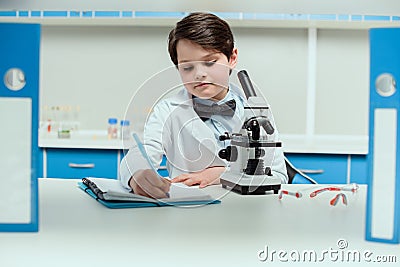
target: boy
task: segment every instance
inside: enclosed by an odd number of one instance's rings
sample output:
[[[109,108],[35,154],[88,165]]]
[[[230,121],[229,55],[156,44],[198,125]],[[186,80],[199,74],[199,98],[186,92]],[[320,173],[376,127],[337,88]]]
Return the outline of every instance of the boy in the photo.
[[[164,153],[168,159],[167,166],[172,182],[182,182],[187,185],[197,185],[201,188],[213,184],[218,184],[220,175],[225,171],[226,162],[217,157],[219,150],[226,147],[225,141],[219,141],[218,137],[226,132],[238,132],[244,118],[244,104],[246,100],[240,88],[235,87],[229,83],[229,75],[237,64],[238,52],[234,45],[233,35],[229,26],[226,22],[213,14],[205,13],[192,13],[179,21],[169,35],[169,54],[180,75],[184,87],[174,96],[159,102],[154,108],[145,126],[144,133],[144,143],[147,153],[158,168]],[[121,162],[120,180],[124,186],[130,188],[137,194],[157,198],[163,198],[169,190],[170,181],[158,177],[143,161],[138,148],[132,148]],[[287,177],[283,154],[281,149],[277,149],[272,167],[272,174],[280,178],[283,184],[287,182]],[[219,105],[220,114],[208,114],[207,109],[211,110],[214,105]]]

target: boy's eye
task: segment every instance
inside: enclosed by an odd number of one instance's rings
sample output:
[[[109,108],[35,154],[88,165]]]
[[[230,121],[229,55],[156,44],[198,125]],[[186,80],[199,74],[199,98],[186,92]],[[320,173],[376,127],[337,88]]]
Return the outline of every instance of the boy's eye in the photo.
[[[213,66],[216,62],[216,60],[212,60],[214,61],[209,61],[204,63],[205,65],[205,66],[209,67]]]
[[[179,66],[179,70],[180,69],[183,71],[189,71],[193,70],[194,66],[193,68],[193,65],[185,64],[183,64]]]

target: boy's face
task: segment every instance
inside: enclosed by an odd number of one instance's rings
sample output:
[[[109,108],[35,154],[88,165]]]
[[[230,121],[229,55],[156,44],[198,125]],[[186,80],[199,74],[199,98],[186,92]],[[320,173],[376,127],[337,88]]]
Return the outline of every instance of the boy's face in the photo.
[[[229,78],[230,71],[236,66],[237,60],[237,49],[232,50],[232,55],[229,60],[222,52],[206,50],[199,45],[186,39],[178,40],[177,47],[178,69],[182,80],[188,92],[197,97],[207,99],[218,101],[224,98],[228,90]]]

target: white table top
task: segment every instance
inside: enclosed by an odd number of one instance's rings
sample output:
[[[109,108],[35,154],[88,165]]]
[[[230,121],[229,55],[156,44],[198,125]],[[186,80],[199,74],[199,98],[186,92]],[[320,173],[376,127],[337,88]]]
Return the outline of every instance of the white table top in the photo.
[[[334,192],[325,193],[312,200],[307,196],[315,185],[285,185],[291,191],[302,190],[304,196],[299,199],[285,195],[281,202],[276,195],[252,196],[243,196],[229,192],[219,186],[210,187],[205,190],[215,197],[221,197],[222,203],[194,208],[183,208],[171,207],[111,210],[93,200],[76,186],[77,180],[51,179],[40,179],[39,185],[40,213],[40,233],[0,233],[0,266],[128,266],[182,266],[255,266],[280,263],[277,252],[286,250],[288,263],[293,263],[288,254],[294,251],[302,252],[314,250],[320,259],[325,250],[342,252],[358,250],[362,255],[367,251],[373,252],[370,258],[373,262],[375,256],[382,255],[386,256],[395,255],[400,262],[400,245],[391,245],[364,241],[366,186],[362,186],[357,194],[348,196],[349,205],[346,207],[340,203],[332,208],[328,202],[334,196]],[[342,262],[340,257],[334,262],[327,253],[322,263],[326,265],[352,265],[354,262]],[[270,254],[275,249],[274,259],[268,258],[264,263],[258,259],[258,253],[267,246]],[[339,249],[337,243],[342,238],[349,246],[344,249]],[[299,265],[309,266],[307,260]],[[385,266],[396,266],[394,262]],[[365,263],[363,256],[360,263]]]

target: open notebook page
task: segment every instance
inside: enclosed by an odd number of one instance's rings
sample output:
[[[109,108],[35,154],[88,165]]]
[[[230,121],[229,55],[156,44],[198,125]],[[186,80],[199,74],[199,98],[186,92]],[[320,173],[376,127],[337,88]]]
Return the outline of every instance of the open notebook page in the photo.
[[[189,201],[202,200],[212,200],[211,196],[208,195],[200,189],[196,187],[190,187],[185,185],[181,183],[172,183],[170,189],[170,197],[156,200],[135,194],[132,193],[121,185],[120,181],[112,179],[100,178],[96,178],[88,177],[89,180],[95,183],[100,190],[105,193],[103,195],[106,200],[119,200],[136,201],[155,202],[159,201],[168,202]]]

